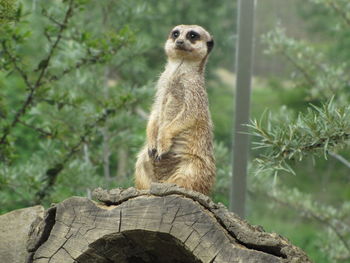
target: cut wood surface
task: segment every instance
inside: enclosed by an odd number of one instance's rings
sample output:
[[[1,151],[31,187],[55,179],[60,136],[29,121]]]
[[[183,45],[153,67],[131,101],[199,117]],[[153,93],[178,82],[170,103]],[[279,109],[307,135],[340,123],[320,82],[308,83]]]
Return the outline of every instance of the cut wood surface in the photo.
[[[134,188],[105,190],[99,188],[94,191],[94,196],[99,202],[80,197],[73,197],[48,209],[42,221],[32,226],[28,247],[29,255],[27,262],[44,263],[94,262],[101,263],[139,263],[143,262],[156,263],[227,262],[247,263],[253,262],[266,263],[283,262],[304,263],[311,262],[304,252],[279,235],[267,233],[260,227],[250,225],[246,222],[227,210],[223,205],[213,203],[209,197],[196,192],[185,190],[174,185],[160,184],[152,184],[151,190],[138,191]]]
[[[0,263],[24,263],[27,256],[26,246],[28,237],[28,232],[32,223],[41,220],[44,214],[44,207],[40,206],[31,207],[15,210],[0,216]]]

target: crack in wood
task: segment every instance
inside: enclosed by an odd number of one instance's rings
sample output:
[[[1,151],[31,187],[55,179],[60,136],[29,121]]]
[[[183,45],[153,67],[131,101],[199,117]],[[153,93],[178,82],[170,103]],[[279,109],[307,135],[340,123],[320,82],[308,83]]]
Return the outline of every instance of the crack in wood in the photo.
[[[216,260],[218,253],[211,259],[212,260],[208,263],[214,263],[215,259]]]
[[[35,222],[35,225],[32,225],[31,228],[30,232],[30,236],[27,243],[27,251],[30,252],[34,252],[43,244],[47,241],[49,237],[53,227],[55,223],[56,211],[57,210],[55,206],[50,208],[45,212],[44,219],[40,222]],[[27,259],[27,263],[32,263],[34,259],[34,255],[30,255]]]
[[[193,228],[187,237],[183,242],[185,245],[186,243],[195,231]]]
[[[215,204],[206,196],[177,188],[171,188],[161,189],[162,185],[157,188],[140,192],[133,189],[125,191],[129,198],[119,197],[114,194],[112,198],[120,201],[118,206],[111,209],[79,197],[69,199],[58,205],[48,236],[50,236],[50,244],[45,244],[39,255],[34,255],[32,262],[46,258],[50,262],[59,260],[67,253],[67,262],[110,262],[145,262],[160,263],[169,261],[157,261],[157,255],[162,256],[158,250],[166,247],[168,254],[173,256],[171,251],[184,251],[195,258],[190,262],[198,262],[199,258],[205,262],[241,262],[238,258],[244,258],[244,263],[251,256],[263,259],[255,262],[291,262],[290,259],[303,257],[303,253],[281,237],[266,233],[247,223],[228,211],[224,206]],[[55,228],[56,233],[51,233],[55,220],[63,225]],[[83,261],[91,255],[99,261]],[[109,198],[104,191],[103,196],[104,201]],[[42,257],[46,253],[50,253],[51,257]],[[68,233],[61,233],[62,229]],[[307,260],[297,262],[311,262]],[[38,247],[32,251],[37,252]],[[52,252],[45,250],[50,248]],[[58,255],[60,249],[63,252]]]
[[[70,257],[72,259],[75,261],[75,259],[63,245],[62,248]]]
[[[136,194],[125,199],[121,198],[118,203],[120,203],[143,196],[157,196],[164,197],[168,196],[173,195],[179,196],[180,195],[193,201],[197,202],[207,211],[211,212],[219,224],[226,230],[230,233],[237,243],[249,249],[257,250],[258,251],[276,256],[282,258],[287,258],[287,255],[282,252],[283,245],[280,242],[280,245],[276,247],[276,245],[270,246],[263,244],[250,244],[249,242],[245,242],[239,238],[239,235],[224,223],[222,219],[216,212],[223,208],[219,205],[217,205],[212,202],[209,197],[196,193],[192,191],[187,191],[183,189],[175,187],[175,189],[170,188],[157,192],[158,190],[159,184],[153,184],[157,186],[150,189],[149,193],[141,193],[138,195]],[[173,223],[177,217],[182,217],[177,215],[173,221]],[[177,199],[174,197],[174,201]]]
[[[63,243],[63,244],[59,246],[55,252],[49,257],[47,258],[49,259],[48,263],[50,263],[54,256],[59,252],[62,247],[63,249],[63,246],[67,243],[69,239],[66,239]]]
[[[119,225],[118,232],[121,232],[122,220],[122,209],[120,209],[119,218]]]

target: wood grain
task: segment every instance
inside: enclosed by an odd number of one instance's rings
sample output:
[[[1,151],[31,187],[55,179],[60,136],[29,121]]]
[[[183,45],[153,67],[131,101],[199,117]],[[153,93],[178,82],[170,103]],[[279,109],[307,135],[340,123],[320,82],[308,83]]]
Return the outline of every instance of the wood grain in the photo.
[[[58,204],[47,211],[44,220],[38,224],[34,225],[28,247],[30,254],[27,262],[44,263],[68,262],[135,263],[143,262],[162,263],[180,263],[205,262],[212,263],[231,262],[250,263],[311,262],[302,250],[292,245],[285,239],[276,234],[265,233],[261,227],[252,226],[232,213],[228,212],[224,206],[213,203],[209,197],[196,192],[185,190],[174,185],[160,184],[153,184],[150,190],[144,191],[139,191],[133,188],[108,190],[96,189],[93,194],[100,202],[95,202],[83,197],[73,197]]]

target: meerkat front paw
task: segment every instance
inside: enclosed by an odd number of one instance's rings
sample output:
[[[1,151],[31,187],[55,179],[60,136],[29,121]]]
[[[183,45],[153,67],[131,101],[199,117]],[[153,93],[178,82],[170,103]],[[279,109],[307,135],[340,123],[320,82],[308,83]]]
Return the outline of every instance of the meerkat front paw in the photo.
[[[160,137],[157,141],[157,147],[155,155],[155,159],[156,161],[160,161],[165,154],[169,152],[172,145],[172,141],[171,138],[165,137],[161,138]]]
[[[157,152],[157,139],[151,139],[147,141],[148,149],[148,154],[150,158],[154,159]]]
[[[150,158],[155,159],[157,153],[157,149],[152,147],[150,148],[148,148],[148,154]]]

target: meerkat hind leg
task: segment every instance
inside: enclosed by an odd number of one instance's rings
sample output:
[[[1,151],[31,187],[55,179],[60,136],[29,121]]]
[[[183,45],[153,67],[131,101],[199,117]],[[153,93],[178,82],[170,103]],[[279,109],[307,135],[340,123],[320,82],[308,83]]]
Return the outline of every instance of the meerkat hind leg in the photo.
[[[181,187],[203,193],[204,194],[209,194],[209,190],[212,185],[209,185],[212,180],[211,176],[204,176],[207,172],[201,160],[195,158],[194,160],[187,160],[180,163],[176,172],[172,175],[166,180],[163,182],[168,183],[173,183]]]
[[[149,189],[152,181],[154,170],[152,161],[149,156],[148,153],[148,148],[144,147],[140,153],[139,153],[135,167],[135,182],[136,188],[141,189]]]

